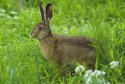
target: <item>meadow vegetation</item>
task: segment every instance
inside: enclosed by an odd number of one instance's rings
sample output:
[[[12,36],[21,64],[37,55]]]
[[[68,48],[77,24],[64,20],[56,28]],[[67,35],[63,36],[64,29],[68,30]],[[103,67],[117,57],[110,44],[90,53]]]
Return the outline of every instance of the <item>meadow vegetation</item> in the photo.
[[[96,39],[96,42],[92,45],[97,49],[96,58],[95,69],[100,70],[105,72],[105,76],[93,80],[95,81],[91,84],[104,84],[104,80],[113,84],[125,84],[125,5],[124,0],[42,0],[44,8],[49,1],[53,4],[53,17],[51,21],[51,28],[53,33],[74,36],[87,36],[92,37]],[[57,66],[49,61],[44,59],[40,51],[39,43],[36,39],[32,39],[29,35],[33,27],[41,21],[41,19],[37,4],[37,0],[23,0],[20,2],[18,2],[22,0],[0,0],[0,11],[0,84],[56,84],[84,84],[86,81],[83,76],[76,74],[73,76],[69,75],[68,77],[62,77],[59,72]],[[119,61],[119,66],[112,69],[109,65],[111,61]]]

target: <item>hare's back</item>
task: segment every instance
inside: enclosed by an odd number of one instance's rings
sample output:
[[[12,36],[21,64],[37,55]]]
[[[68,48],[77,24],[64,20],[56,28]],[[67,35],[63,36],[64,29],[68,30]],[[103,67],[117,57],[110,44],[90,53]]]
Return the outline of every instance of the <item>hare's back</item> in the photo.
[[[92,42],[95,40],[92,38],[81,36],[69,36],[59,35],[55,35],[55,38],[57,38],[57,40],[59,43],[60,44],[64,44],[68,46],[68,45],[71,46],[83,47],[94,48],[92,46]]]
[[[57,49],[57,54],[60,60],[63,59],[64,59],[64,63],[69,62],[75,61],[76,63],[76,61],[79,62],[85,62],[89,64],[91,64],[87,62],[93,62],[95,59],[95,49],[92,45],[93,39],[87,37],[77,36],[56,36],[57,40],[58,38],[57,43],[58,43],[57,46],[58,44]]]

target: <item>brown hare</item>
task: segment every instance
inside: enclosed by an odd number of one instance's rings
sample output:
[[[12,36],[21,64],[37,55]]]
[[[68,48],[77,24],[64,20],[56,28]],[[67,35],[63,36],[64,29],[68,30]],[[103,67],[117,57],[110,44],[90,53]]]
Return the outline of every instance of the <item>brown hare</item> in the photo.
[[[44,12],[40,1],[39,3],[39,7],[42,18],[42,22],[36,25],[33,29],[31,33],[31,35],[33,38],[37,38],[38,39],[40,43],[41,49],[43,55],[46,59],[50,59],[51,60],[60,66],[62,66],[66,64],[75,64],[76,62],[80,63],[84,63],[88,66],[90,67],[94,66],[95,60],[95,48],[91,45],[93,41],[93,39],[92,38],[77,36],[66,36],[53,34],[50,27],[50,20],[52,17],[52,10],[51,8],[52,4],[47,4],[46,8],[46,12],[44,17]]]

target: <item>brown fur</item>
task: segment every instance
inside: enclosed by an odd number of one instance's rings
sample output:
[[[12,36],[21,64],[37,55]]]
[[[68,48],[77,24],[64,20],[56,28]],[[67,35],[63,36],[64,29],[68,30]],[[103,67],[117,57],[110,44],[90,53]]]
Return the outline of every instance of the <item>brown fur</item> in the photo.
[[[59,65],[61,67],[68,64],[71,65],[75,65],[76,62],[78,62],[82,64],[83,63],[85,63],[89,68],[93,68],[95,63],[95,49],[92,45],[92,43],[94,40],[94,39],[86,37],[80,36],[82,37],[78,36],[68,36],[58,35],[52,34],[52,33],[49,26],[45,26],[49,24],[46,24],[40,29],[37,28],[41,27],[39,26],[44,24],[40,23],[38,27],[38,25],[34,28],[32,32],[32,36],[38,39],[40,43],[42,53],[44,57],[45,58],[51,60],[55,63]],[[62,67],[63,73],[63,74],[67,74],[67,70],[65,70],[65,66],[63,69]]]
[[[50,18],[52,17],[51,13],[52,11],[51,9],[47,10],[46,11],[51,15],[46,17],[46,22],[44,18],[42,22],[43,23],[40,23],[34,27],[33,31],[31,32],[31,36],[36,38],[38,39],[40,43],[41,49],[43,55],[46,59],[50,59],[51,60],[57,64],[62,67],[63,65],[68,64],[74,65],[77,62],[81,63],[85,63],[86,65],[90,67],[90,66],[94,66],[95,60],[95,49],[92,45],[92,43],[94,40],[94,39],[86,37],[80,36],[82,37],[78,36],[70,36],[56,35],[51,32],[50,25],[49,26]],[[41,11],[42,18],[44,15],[43,10],[42,10]],[[39,3],[39,5],[41,8],[42,9],[42,6]],[[51,7],[52,6],[48,7],[51,8]]]
[[[94,61],[95,59],[94,55],[95,53],[95,49],[91,46],[92,42],[92,39],[86,37],[72,36],[71,37],[69,36],[54,35],[51,37],[47,37],[43,39],[45,40],[39,40],[40,42],[43,55],[45,58],[53,60],[55,62],[60,65],[63,65],[67,63],[72,63],[70,64],[77,62],[81,63],[85,62],[88,65],[94,65]]]

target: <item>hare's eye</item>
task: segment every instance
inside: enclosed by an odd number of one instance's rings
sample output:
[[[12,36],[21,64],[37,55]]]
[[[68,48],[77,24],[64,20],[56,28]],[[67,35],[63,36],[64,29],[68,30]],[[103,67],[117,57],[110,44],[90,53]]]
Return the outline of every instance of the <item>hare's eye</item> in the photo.
[[[38,30],[41,30],[43,28],[41,27],[37,27]]]

